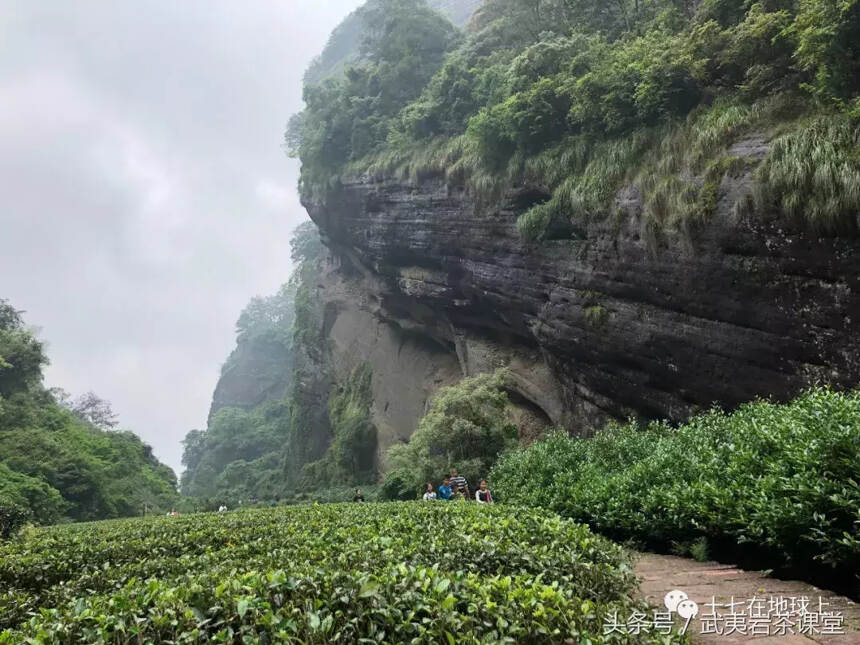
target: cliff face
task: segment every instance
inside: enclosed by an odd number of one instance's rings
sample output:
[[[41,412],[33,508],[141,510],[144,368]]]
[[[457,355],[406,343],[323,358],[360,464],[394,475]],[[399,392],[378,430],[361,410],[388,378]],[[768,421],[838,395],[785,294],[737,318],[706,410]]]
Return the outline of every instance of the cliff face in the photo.
[[[516,217],[541,197],[540,189],[526,188],[507,196],[500,208],[482,212],[465,190],[448,187],[441,177],[425,177],[416,185],[362,178],[348,181],[323,204],[305,203],[332,255],[318,287],[326,308],[325,333],[344,364],[374,359],[374,413],[381,431],[381,448],[410,434],[428,396],[442,384],[499,366],[509,366],[516,382],[513,397],[528,415],[527,428],[550,422],[583,434],[608,419],[635,417],[680,420],[716,402],[728,408],[761,395],[784,400],[815,380],[853,387],[860,379],[860,243],[857,239],[819,238],[774,218],[733,216],[732,206],[751,181],[748,175],[722,181],[716,215],[690,235],[667,233],[655,244],[646,242],[641,233],[641,203],[635,189],[621,190],[612,209],[618,217],[581,224],[537,245],[524,242],[515,228]]]
[[[215,389],[209,415],[210,420],[218,410],[227,407],[236,407],[249,410],[266,401],[283,399],[290,380],[292,367],[292,353],[289,346],[276,339],[261,337],[239,342],[223,368]]]

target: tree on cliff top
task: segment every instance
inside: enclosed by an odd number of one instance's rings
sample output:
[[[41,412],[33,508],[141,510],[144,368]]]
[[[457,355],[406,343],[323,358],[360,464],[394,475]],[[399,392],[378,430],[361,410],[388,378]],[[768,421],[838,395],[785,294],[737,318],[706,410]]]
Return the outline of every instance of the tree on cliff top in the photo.
[[[343,77],[328,78],[317,85],[306,85],[304,95],[307,108],[301,118],[291,119],[287,137],[287,148],[298,151],[303,163],[303,187],[310,189],[316,186],[328,186],[337,170],[350,161],[359,159],[380,148],[387,139],[390,121],[406,104],[417,97],[441,65],[444,55],[457,44],[460,35],[451,23],[420,0],[385,0],[378,3],[371,3],[362,10],[363,36],[360,61],[347,68]]]

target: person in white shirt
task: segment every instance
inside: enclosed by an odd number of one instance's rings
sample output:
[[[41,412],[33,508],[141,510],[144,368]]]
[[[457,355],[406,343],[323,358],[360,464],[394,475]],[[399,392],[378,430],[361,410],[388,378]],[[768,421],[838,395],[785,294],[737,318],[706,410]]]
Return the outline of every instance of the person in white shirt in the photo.
[[[475,495],[475,499],[478,503],[487,504],[492,503],[492,499],[491,494],[488,488],[488,484],[487,480],[480,480],[480,488],[476,491]]]
[[[433,487],[432,483],[428,482],[426,486],[425,492],[423,495],[423,500],[436,500],[436,494]]]

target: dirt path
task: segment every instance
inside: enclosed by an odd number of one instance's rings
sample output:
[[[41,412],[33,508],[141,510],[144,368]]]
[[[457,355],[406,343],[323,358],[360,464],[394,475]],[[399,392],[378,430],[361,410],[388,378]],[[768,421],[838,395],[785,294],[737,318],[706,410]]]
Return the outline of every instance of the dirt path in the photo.
[[[816,642],[831,645],[860,644],[860,604],[803,582],[779,580],[765,576],[761,572],[741,570],[733,566],[710,562],[702,563],[680,557],[641,553],[634,570],[641,581],[641,591],[647,601],[665,611],[664,597],[672,590],[682,590],[698,605],[698,615],[691,619],[688,632],[693,635],[693,642],[729,645],[754,641],[755,645],[782,644],[812,645]],[[828,612],[835,612],[843,617],[841,624],[838,618],[824,616]],[[800,618],[804,604],[807,614]],[[819,598],[828,605],[819,607]],[[733,600],[734,614],[728,604]],[[844,634],[832,634],[840,630]]]

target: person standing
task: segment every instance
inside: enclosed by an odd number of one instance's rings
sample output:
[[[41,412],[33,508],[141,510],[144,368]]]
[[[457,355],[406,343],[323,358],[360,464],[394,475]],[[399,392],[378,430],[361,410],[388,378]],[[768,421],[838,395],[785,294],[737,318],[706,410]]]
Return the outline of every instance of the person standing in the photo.
[[[355,502],[365,502],[365,500],[362,492],[361,489],[356,489],[356,491],[352,501]]]
[[[484,504],[488,504],[492,503],[492,497],[490,492],[488,488],[488,484],[487,480],[483,479],[480,482],[480,488],[476,491],[475,498],[478,503]]]
[[[468,483],[464,476],[459,475],[456,468],[452,467],[450,471],[450,484],[453,491],[463,495],[467,500],[469,497],[469,492]]]
[[[425,491],[423,495],[423,500],[427,501],[436,499],[436,494],[433,487],[432,483],[428,482],[426,485]]]
[[[452,490],[449,477],[445,476],[438,490],[438,499],[450,501],[452,497]]]

